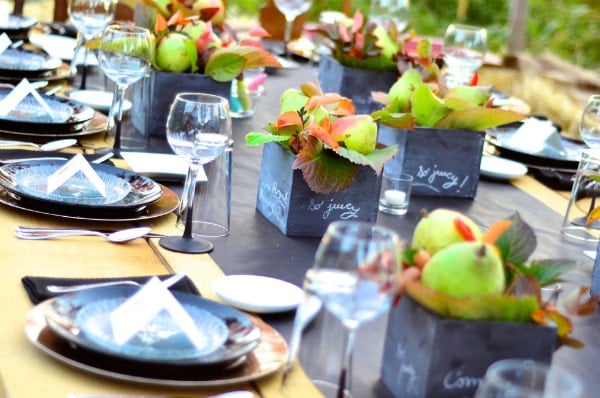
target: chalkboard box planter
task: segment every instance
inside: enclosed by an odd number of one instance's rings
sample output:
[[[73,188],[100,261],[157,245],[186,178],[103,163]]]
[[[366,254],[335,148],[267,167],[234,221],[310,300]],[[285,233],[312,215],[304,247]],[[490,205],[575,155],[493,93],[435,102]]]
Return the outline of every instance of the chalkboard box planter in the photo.
[[[166,72],[152,70],[151,74],[145,77],[133,85],[133,104],[131,116],[134,127],[140,131],[148,131],[151,137],[166,137],[166,123],[170,107],[176,95],[181,92],[197,92],[217,95],[229,99],[231,91],[231,82],[217,82],[207,75],[201,74]]]
[[[399,76],[398,71],[364,69],[347,67],[342,65],[336,60],[328,56],[324,56],[319,63],[318,78],[319,83],[324,93],[334,92],[351,99],[356,109],[356,114],[369,114],[383,107],[382,103],[378,103],[371,98],[371,92],[375,91],[388,92]]]
[[[533,324],[492,321],[472,321],[448,318],[443,318],[429,311],[408,296],[403,296],[399,305],[391,310],[389,315],[381,370],[382,382],[399,398],[436,397],[453,398],[472,397],[488,366],[497,360],[509,358],[524,358],[550,364],[557,340],[556,329]]]
[[[414,179],[411,195],[474,198],[476,194],[479,180],[480,166],[485,136],[484,132],[464,130],[452,130],[418,127],[413,131],[393,128],[383,125],[379,129],[378,142],[388,145],[398,144],[398,153],[395,158],[386,163],[386,168],[402,169],[404,173],[412,175]]]
[[[264,144],[256,207],[259,212],[283,233],[289,236],[298,236],[321,237],[330,223],[337,220],[351,220],[371,222],[375,222],[377,217],[378,202],[381,184],[381,176],[377,176],[374,170],[367,166],[360,167],[358,172],[352,184],[347,190],[329,195],[317,194],[310,189],[302,177],[301,171],[291,169],[296,156],[275,143]]]

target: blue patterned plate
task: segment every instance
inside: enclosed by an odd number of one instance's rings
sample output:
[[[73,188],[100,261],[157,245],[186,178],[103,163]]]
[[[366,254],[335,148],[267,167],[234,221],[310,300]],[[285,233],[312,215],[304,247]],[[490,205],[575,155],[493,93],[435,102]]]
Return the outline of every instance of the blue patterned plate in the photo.
[[[71,204],[96,205],[103,205],[113,203],[121,200],[127,196],[131,189],[130,184],[125,180],[112,174],[106,173],[99,170],[95,172],[105,185],[105,194],[103,195],[82,172],[78,172],[70,178],[62,185],[52,192],[47,192],[49,177],[58,171],[61,166],[54,164],[42,164],[40,165],[22,169],[15,172],[14,179],[18,189],[23,193],[38,199],[50,200],[62,203]]]
[[[58,69],[63,63],[61,59],[56,57],[52,57],[47,54],[19,49],[8,48],[0,54],[0,73],[4,74],[17,73],[42,73]]]

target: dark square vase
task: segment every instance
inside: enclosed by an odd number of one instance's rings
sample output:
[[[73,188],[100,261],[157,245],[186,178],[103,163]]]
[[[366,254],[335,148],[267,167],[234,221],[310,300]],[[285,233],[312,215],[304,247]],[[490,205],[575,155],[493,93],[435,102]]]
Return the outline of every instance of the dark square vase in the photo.
[[[381,185],[381,178],[371,168],[364,166],[360,167],[356,177],[350,187],[344,191],[329,195],[318,194],[312,191],[303,179],[301,171],[291,169],[296,156],[275,143],[269,143],[264,146],[256,206],[257,210],[283,233],[289,236],[321,237],[330,223],[339,220],[351,220],[373,222],[377,220],[378,203]]]
[[[454,398],[472,397],[490,364],[498,360],[510,358],[532,359],[550,365],[557,340],[556,329],[533,324],[491,321],[472,321],[448,318],[443,318],[429,311],[408,296],[404,296],[397,307],[393,308],[389,315],[381,371],[383,383],[399,398],[435,397]]]
[[[462,130],[452,130],[418,127],[413,131],[393,128],[386,126],[379,126],[378,142],[388,145],[398,144],[398,153],[395,158],[386,163],[386,169],[400,170],[413,176],[414,180],[411,194],[421,196],[433,196],[475,198],[479,180],[481,159],[485,136],[485,132]]]
[[[141,131],[149,131],[150,135],[156,137],[165,137],[166,131],[166,123],[171,103],[179,92],[191,92],[213,94],[229,99],[231,90],[231,82],[218,82],[206,75],[201,74],[166,72],[159,72],[153,70],[149,76],[145,77],[133,85],[133,94],[132,121],[135,128]]]
[[[351,99],[355,107],[357,114],[369,114],[376,110],[380,109],[384,106],[371,98],[371,92],[376,91],[388,92],[391,87],[399,77],[398,71],[383,70],[385,71],[354,68],[343,66],[336,60],[328,56],[324,56],[319,63],[318,80],[323,92],[334,92]]]

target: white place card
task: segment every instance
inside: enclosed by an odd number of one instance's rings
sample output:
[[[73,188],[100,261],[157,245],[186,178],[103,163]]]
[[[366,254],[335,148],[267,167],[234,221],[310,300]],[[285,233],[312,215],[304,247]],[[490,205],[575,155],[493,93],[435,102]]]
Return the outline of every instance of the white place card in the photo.
[[[181,329],[195,346],[200,349],[205,346],[204,340],[197,328],[194,321],[169,290],[168,288],[164,286],[158,277],[153,277],[135,294],[128,299],[110,314],[110,320],[116,344],[120,345],[124,344],[146,326],[156,316],[164,309],[169,313],[173,320]]]
[[[40,104],[46,113],[53,119],[55,118],[54,112],[52,110],[32,85],[27,79],[23,79],[13,90],[0,101],[0,116],[6,116],[12,111],[30,94],[34,97],[36,101]]]
[[[81,171],[103,197],[106,197],[106,188],[105,184],[82,154],[77,154],[48,178],[47,187],[47,193],[52,193],[78,172]]]
[[[549,120],[542,120],[535,118],[527,118],[512,136],[506,141],[509,146],[525,150],[531,153],[551,152],[560,156],[564,156],[566,152],[556,128]]]
[[[0,36],[0,54],[2,54],[12,43],[12,42],[6,33],[2,33]],[[1,26],[1,21],[0,24]],[[0,14],[1,16],[1,12]]]

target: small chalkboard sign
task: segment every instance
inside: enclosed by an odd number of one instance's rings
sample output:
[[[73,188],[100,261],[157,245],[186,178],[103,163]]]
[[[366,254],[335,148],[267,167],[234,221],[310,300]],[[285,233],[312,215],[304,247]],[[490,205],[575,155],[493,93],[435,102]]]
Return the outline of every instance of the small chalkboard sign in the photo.
[[[485,134],[477,131],[424,128],[417,128],[413,131],[391,128],[387,126],[380,126],[378,142],[388,145],[398,144],[399,148],[398,156],[387,163],[386,167],[401,169],[405,173],[412,175],[414,179],[411,195],[473,198],[476,194],[479,180],[480,166]]]
[[[596,255],[592,274],[591,293],[592,295],[596,295],[600,294],[600,243],[599,243],[596,250]]]
[[[378,176],[372,168],[365,166],[360,166],[358,172],[349,188],[343,191],[328,195],[318,194],[312,191],[303,179],[301,171],[292,168],[296,156],[275,143],[269,143],[264,146],[256,206],[257,210],[283,233],[289,236],[302,236],[321,237],[331,222],[341,220],[376,222],[377,216],[379,195],[381,187],[381,175]]]

